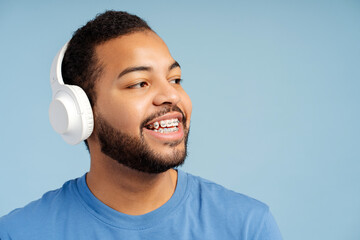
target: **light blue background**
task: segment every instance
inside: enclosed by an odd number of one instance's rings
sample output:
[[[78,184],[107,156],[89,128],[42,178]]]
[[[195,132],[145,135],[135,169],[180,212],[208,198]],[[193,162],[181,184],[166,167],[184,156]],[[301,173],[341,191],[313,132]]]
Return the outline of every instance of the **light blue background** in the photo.
[[[217,182],[229,188],[261,200],[270,206],[285,239],[299,240],[322,239],[360,239],[360,32],[360,1],[222,1],[85,1],[8,1],[0,0],[0,126],[1,163],[0,168],[0,216],[39,197],[46,191],[60,187],[66,180],[80,176],[89,169],[89,156],[83,144],[74,147],[66,144],[52,129],[48,121],[48,105],[51,99],[49,83],[49,71],[52,59],[63,44],[70,39],[72,32],[106,9],[125,10],[143,17],[166,42],[175,58],[180,62],[183,71],[184,85],[193,102],[193,114],[189,150],[190,154],[184,167],[185,170]]]

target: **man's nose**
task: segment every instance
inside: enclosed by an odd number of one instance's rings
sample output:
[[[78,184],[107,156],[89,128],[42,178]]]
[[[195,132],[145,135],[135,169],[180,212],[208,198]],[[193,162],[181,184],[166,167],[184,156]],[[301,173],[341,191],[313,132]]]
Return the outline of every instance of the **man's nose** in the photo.
[[[159,106],[165,104],[169,104],[174,105],[178,104],[181,100],[180,94],[179,94],[178,90],[174,87],[176,83],[171,83],[167,80],[163,80],[163,81],[157,83],[156,86],[156,96],[155,96],[153,101],[155,105]]]

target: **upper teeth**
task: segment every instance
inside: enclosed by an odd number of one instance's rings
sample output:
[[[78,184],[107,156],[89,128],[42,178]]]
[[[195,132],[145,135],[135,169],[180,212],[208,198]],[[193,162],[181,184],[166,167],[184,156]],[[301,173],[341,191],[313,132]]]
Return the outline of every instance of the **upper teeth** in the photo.
[[[150,128],[153,128],[158,129],[159,127],[163,128],[170,127],[177,127],[179,124],[179,120],[176,118],[172,119],[166,120],[161,120],[159,124],[159,122],[154,122],[154,123],[149,125]]]
[[[160,126],[162,127],[166,127],[166,123],[163,119],[161,122],[160,120]]]

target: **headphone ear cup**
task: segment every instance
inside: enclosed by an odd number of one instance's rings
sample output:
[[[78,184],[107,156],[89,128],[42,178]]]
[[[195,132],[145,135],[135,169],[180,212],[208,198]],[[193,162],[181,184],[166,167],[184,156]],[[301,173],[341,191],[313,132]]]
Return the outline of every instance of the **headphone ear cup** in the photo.
[[[63,139],[68,143],[73,145],[77,144],[86,139],[90,136],[93,130],[93,115],[90,103],[88,98],[86,94],[83,89],[77,86],[73,85],[62,85],[57,91],[54,95],[53,100],[50,105],[49,110],[49,114],[50,122],[53,127],[55,131],[62,135]]]

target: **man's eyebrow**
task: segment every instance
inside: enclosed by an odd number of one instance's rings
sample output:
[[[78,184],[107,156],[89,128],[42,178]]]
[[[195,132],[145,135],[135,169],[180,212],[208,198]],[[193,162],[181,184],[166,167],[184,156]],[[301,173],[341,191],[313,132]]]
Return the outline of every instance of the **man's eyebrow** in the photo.
[[[179,63],[176,61],[169,67],[169,71],[177,67],[181,68]]]
[[[128,73],[138,71],[150,71],[151,69],[151,67],[143,66],[139,66],[135,67],[130,67],[123,70],[118,76],[118,78],[119,78]]]
[[[139,66],[135,67],[130,67],[123,70],[118,76],[118,78],[119,78],[128,73],[138,71],[149,71],[153,68],[145,66],[144,66]],[[169,71],[177,67],[181,68],[179,63],[176,61],[170,66],[169,67]]]

